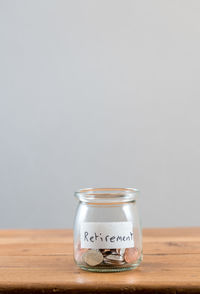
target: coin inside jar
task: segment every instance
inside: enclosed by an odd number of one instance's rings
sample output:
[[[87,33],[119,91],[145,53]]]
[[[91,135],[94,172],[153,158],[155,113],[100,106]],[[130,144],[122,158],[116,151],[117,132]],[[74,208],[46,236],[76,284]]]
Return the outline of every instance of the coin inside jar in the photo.
[[[102,254],[104,256],[111,254],[113,252],[109,249],[99,249],[99,250]]]
[[[117,250],[116,248],[116,253],[119,255],[123,256],[125,252],[125,248],[118,248]]]
[[[127,263],[134,263],[138,258],[138,249],[136,248],[126,248],[124,255],[124,258]]]
[[[115,265],[121,265],[125,263],[124,258],[122,256],[115,254],[109,254],[111,255],[107,255],[104,259],[104,263]]]
[[[97,250],[89,250],[83,254],[82,258],[85,263],[91,266],[95,266],[100,264],[103,260],[103,256],[101,252]]]

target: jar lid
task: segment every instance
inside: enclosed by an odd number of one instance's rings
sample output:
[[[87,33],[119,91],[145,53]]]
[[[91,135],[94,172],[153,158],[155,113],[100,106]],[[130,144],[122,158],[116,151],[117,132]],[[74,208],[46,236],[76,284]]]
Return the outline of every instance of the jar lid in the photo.
[[[117,203],[135,201],[139,190],[138,190],[134,188],[84,188],[86,189],[81,189],[76,192],[75,191],[75,195],[81,202],[98,203]]]

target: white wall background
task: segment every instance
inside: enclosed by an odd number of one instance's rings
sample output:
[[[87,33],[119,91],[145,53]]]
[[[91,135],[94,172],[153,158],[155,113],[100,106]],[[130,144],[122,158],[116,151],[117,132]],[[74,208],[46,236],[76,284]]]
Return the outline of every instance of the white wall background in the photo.
[[[73,191],[83,187],[101,186],[136,187],[141,190],[140,203],[143,226],[193,226],[200,225],[200,187],[200,22],[200,1],[188,0],[154,0],[138,1],[116,0],[52,1],[0,0],[0,228],[63,228],[72,226],[76,202],[73,196]]]

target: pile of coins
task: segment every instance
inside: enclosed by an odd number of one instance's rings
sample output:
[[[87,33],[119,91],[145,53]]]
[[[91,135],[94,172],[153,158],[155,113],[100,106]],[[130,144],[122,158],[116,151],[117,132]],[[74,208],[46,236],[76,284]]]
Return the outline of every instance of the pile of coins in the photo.
[[[127,264],[134,264],[139,258],[139,251],[138,249],[134,247],[134,248],[112,249],[100,249],[96,250],[92,249],[81,249],[77,250],[75,257],[76,261],[80,264],[93,267],[98,266],[111,266],[113,267],[124,266]]]

